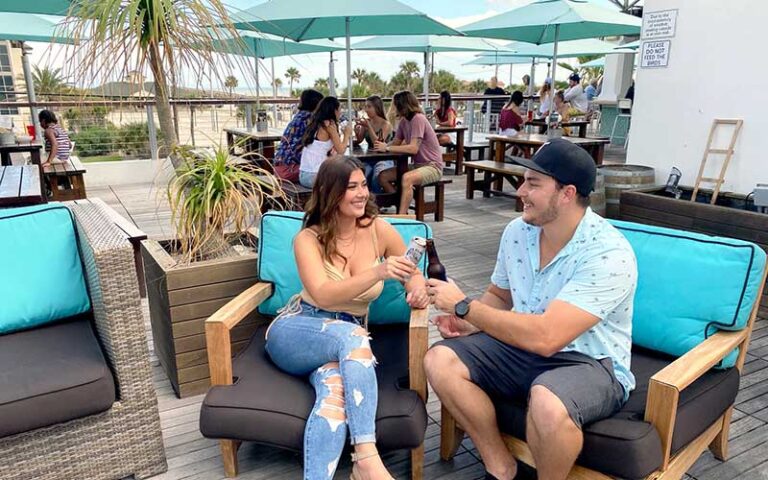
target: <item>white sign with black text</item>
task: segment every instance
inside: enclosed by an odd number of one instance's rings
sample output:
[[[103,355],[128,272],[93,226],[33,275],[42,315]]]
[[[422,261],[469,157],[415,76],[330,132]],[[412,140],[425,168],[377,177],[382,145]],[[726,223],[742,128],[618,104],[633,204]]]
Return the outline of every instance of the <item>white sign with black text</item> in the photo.
[[[642,43],[640,51],[641,55],[641,60],[640,64],[641,68],[664,68],[668,66],[670,48],[671,44],[671,40],[663,40],[661,41],[647,41]]]
[[[644,12],[641,34],[641,39],[649,39],[675,37],[676,23],[678,10],[673,10],[669,10],[650,12]]]

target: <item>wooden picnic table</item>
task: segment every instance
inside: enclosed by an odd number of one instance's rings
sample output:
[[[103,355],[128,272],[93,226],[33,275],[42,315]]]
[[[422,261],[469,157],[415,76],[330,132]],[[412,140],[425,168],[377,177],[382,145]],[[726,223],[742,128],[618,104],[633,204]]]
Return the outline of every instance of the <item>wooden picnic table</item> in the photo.
[[[514,136],[490,135],[487,137],[492,150],[494,152],[494,159],[498,162],[503,162],[505,155],[505,149],[507,145],[513,145],[519,147],[524,153],[523,157],[530,158],[545,142],[552,140],[546,135],[521,132]],[[562,138],[575,144],[585,149],[593,158],[597,165],[602,165],[605,145],[611,141],[607,138],[593,138],[567,137],[563,136]]]
[[[447,153],[442,157],[445,162],[455,162],[455,174],[459,175],[463,174],[464,148],[464,133],[468,130],[466,126],[457,125],[453,127],[438,126],[434,129],[437,135],[452,133],[456,133],[455,151]]]
[[[511,197],[516,199],[516,211],[522,211],[522,202],[516,193],[511,193],[503,192],[503,180],[507,180],[516,190],[521,186],[524,180],[525,167],[505,162],[498,162],[490,160],[481,160],[477,161],[469,161],[465,162],[466,173],[467,177],[466,184],[466,199],[474,199],[474,193],[477,189],[482,192],[484,197],[490,197],[491,194]],[[478,180],[474,177],[476,171],[484,172],[484,176],[482,180]]]
[[[38,143],[31,143],[27,144],[6,145],[0,146],[0,164],[3,166],[9,166],[12,164],[11,159],[11,153],[28,152],[30,153],[32,163],[38,165],[41,163],[41,152],[43,145]]]
[[[394,160],[397,169],[396,178],[396,191],[393,193],[380,193],[376,194],[376,201],[379,206],[399,206],[402,190],[402,177],[408,170],[409,154],[390,152],[378,152],[368,148],[366,142],[353,149],[351,155],[357,158],[362,162],[374,166],[378,161],[390,160]]]
[[[578,129],[578,137],[582,138],[586,138],[587,131],[587,127],[589,124],[589,122],[585,120],[572,120],[565,122],[561,122],[562,127],[570,127]],[[545,119],[534,119],[526,121],[526,125],[538,126],[539,128],[538,133],[542,134],[546,134],[548,126]]]
[[[244,128],[224,128],[226,134],[228,147],[230,154],[235,154],[235,147],[242,147],[244,151],[243,157],[248,157],[248,154],[253,152],[258,153],[269,160],[273,160],[275,153],[275,148],[274,143],[280,141],[282,137],[282,130],[274,128],[270,128],[265,132],[259,132],[254,129],[249,130]],[[271,171],[271,165],[267,168]]]
[[[43,192],[40,174],[38,165],[20,165],[18,166],[0,166],[0,207],[13,207],[46,203],[46,198]]]
[[[82,199],[86,198],[86,191],[84,177],[86,170],[84,166],[77,156],[71,155],[66,161],[58,162],[53,162],[45,165],[43,169],[43,174],[50,184],[52,199],[58,201],[68,201]]]

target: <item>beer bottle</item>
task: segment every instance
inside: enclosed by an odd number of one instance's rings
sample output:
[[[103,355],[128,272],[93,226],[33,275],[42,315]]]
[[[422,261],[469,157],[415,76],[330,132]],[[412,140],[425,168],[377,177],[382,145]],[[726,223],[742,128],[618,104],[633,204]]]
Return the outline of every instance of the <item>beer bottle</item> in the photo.
[[[435,247],[433,239],[427,239],[426,250],[428,260],[427,273],[428,278],[431,278],[443,281],[447,281],[446,270],[440,261]]]

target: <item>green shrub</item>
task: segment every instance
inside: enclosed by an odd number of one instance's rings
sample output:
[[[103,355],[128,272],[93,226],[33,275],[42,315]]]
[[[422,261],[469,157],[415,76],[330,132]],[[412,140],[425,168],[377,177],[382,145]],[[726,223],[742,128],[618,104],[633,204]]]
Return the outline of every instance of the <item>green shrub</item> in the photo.
[[[151,155],[148,124],[145,122],[138,122],[125,125],[119,130],[119,137],[118,141],[119,147],[125,155],[142,157],[147,158]],[[163,137],[159,128],[156,129],[157,134],[158,144],[162,142]]]
[[[110,126],[108,127],[99,127],[83,128],[80,132],[71,134],[71,140],[75,143],[76,153],[81,156],[86,157],[104,155],[108,154],[116,150],[115,142],[117,130],[115,127]]]

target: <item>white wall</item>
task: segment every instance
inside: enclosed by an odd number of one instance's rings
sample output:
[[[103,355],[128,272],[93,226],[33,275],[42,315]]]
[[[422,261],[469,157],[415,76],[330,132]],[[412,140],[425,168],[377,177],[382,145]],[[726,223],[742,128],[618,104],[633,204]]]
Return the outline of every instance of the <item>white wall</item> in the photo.
[[[678,8],[676,33],[671,42],[668,68],[644,68],[638,66],[627,163],[655,166],[657,182],[664,182],[672,165],[681,168],[683,175],[681,185],[694,184],[713,118],[739,118],[744,120],[744,125],[735,147],[735,153],[726,174],[723,190],[745,193],[752,191],[756,183],[768,183],[768,65],[765,52],[768,14],[768,3],[764,0],[645,0],[644,13]],[[724,155],[710,155],[705,176],[717,177]],[[730,134],[726,127],[725,133],[713,147],[726,147]]]

